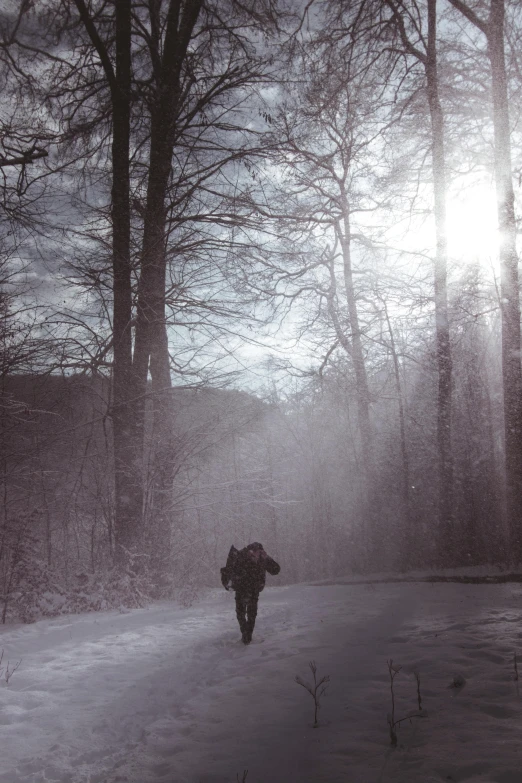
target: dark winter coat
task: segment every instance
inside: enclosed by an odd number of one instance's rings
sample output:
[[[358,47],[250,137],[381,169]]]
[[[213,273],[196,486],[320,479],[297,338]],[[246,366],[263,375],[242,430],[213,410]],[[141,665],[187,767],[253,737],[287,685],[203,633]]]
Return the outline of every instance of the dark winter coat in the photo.
[[[232,546],[229,552],[226,567],[221,569],[221,579],[226,590],[230,587],[239,593],[258,593],[262,591],[265,585],[266,572],[275,576],[280,572],[280,566],[266,554],[260,544],[253,547],[261,550],[261,556],[257,562],[248,554],[254,545],[250,545],[239,551]]]

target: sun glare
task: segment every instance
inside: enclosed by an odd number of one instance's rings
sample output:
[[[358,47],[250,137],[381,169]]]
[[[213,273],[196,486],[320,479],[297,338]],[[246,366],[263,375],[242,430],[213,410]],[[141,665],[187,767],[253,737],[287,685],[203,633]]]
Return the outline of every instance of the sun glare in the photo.
[[[494,190],[485,186],[474,186],[465,189],[449,198],[447,206],[447,227],[448,249],[449,256],[455,261],[487,263],[496,258],[498,253],[498,237],[496,203]]]

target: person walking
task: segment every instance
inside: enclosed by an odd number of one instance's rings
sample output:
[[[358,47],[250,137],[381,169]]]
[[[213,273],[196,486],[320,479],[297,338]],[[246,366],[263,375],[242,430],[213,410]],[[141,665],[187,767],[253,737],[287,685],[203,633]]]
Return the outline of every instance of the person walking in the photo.
[[[238,551],[233,545],[228,554],[226,566],[221,569],[221,581],[226,590],[233,589],[235,592],[236,614],[242,636],[242,640],[245,645],[251,643],[257,612],[259,595],[265,585],[266,573],[276,576],[280,571],[280,567],[265,551],[263,545],[258,542],[254,542],[243,549]]]

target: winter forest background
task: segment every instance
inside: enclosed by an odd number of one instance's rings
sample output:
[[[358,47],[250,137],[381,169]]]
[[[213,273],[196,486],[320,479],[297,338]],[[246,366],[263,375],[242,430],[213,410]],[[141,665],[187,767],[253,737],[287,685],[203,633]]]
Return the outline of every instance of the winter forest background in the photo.
[[[342,574],[475,564],[515,565],[522,560],[522,385],[516,206],[522,174],[522,6],[515,0],[242,0],[3,0],[0,21],[0,289],[1,393],[0,612],[4,621],[176,595],[189,602],[200,587],[217,585],[229,546],[259,540],[280,563],[286,583]]]

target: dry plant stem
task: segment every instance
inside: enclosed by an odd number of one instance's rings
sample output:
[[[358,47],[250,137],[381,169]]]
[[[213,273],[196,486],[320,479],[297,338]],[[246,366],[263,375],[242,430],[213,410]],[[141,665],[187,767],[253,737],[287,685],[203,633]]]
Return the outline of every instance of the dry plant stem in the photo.
[[[243,771],[242,777],[240,782],[239,773],[237,773],[236,777],[237,783],[245,783],[247,779],[248,772],[248,768]]]
[[[418,708],[420,712],[422,709],[422,701],[420,689],[420,676],[419,672],[415,671],[414,670],[414,674],[417,686],[417,694]]]
[[[22,659],[16,663],[13,668],[10,668],[10,662],[8,659],[7,663],[7,667],[5,667],[5,672],[4,677],[6,684],[9,684],[10,679],[14,673],[19,667],[22,661]],[[0,654],[0,678],[4,672],[4,667],[1,667],[1,665],[4,655],[4,649],[2,648]]]
[[[9,663],[10,663],[8,660],[7,667],[5,673],[5,680],[6,684],[9,684],[10,679],[14,673],[19,667],[22,661],[23,660],[19,660],[14,666],[11,670],[9,667]]]
[[[393,667],[393,660],[391,659],[387,661],[390,678],[391,704],[391,712],[388,716],[388,723],[390,731],[391,746],[396,747],[397,745],[397,735],[395,729],[396,722],[395,721],[395,709],[394,686],[394,679],[400,671],[402,667]]]
[[[394,667],[392,658],[387,661],[390,678],[390,685],[392,706],[391,711],[388,715],[388,722],[390,734],[390,739],[392,747],[396,747],[398,740],[396,731],[396,727],[400,727],[400,724],[405,721],[414,718],[425,717],[421,712],[412,713],[399,719],[395,719],[394,679],[403,667],[399,666]],[[417,679],[418,687],[418,699],[420,705],[420,679]]]
[[[314,728],[318,727],[318,711],[320,707],[320,700],[326,691],[330,680],[329,675],[325,676],[318,680],[317,677],[317,667],[315,661],[310,661],[309,666],[312,673],[314,682],[313,686],[303,680],[297,675],[295,677],[295,681],[309,692],[314,700]]]

